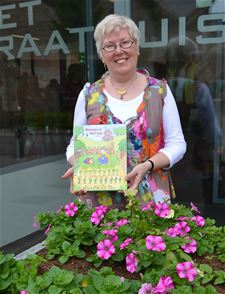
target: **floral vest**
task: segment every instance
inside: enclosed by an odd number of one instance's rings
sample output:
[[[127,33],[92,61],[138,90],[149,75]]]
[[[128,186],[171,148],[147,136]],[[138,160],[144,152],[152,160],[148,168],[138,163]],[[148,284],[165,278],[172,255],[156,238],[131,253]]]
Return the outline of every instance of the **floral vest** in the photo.
[[[131,118],[127,123],[127,154],[128,172],[132,170],[135,165],[151,157],[161,149],[164,145],[164,137],[162,119],[162,112],[164,101],[166,94],[166,82],[163,80],[158,80],[149,76],[149,73],[145,70],[138,71],[146,75],[146,87],[144,91],[143,100],[136,111],[137,115]],[[92,84],[87,84],[85,87],[86,111],[87,119],[88,124],[111,124],[122,123],[119,119],[115,117],[106,103],[108,98],[104,93],[104,80],[107,73],[100,79]],[[170,199],[175,197],[174,189],[172,183],[169,170],[161,169],[157,169],[150,173],[145,175],[138,188],[138,196],[143,204],[153,198],[156,202],[170,201]],[[103,205],[121,208],[125,206],[126,200],[122,193],[118,192],[102,192],[88,193],[82,200],[86,201],[91,206]]]

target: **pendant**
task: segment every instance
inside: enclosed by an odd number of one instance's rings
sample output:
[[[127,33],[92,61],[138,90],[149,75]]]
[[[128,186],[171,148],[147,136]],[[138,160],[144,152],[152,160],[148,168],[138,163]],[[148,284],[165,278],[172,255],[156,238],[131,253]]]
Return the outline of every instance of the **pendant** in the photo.
[[[124,89],[120,89],[119,91],[118,89],[118,93],[120,96],[121,101],[122,100],[124,95],[128,92]]]

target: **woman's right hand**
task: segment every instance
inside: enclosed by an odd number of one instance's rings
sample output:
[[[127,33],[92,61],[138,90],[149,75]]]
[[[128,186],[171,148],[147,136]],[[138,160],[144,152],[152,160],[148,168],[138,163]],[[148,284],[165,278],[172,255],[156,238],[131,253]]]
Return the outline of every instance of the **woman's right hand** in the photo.
[[[78,191],[74,191],[73,184],[73,169],[75,168],[71,167],[62,175],[62,179],[68,179],[69,177],[70,181],[70,192],[71,194],[75,194],[81,196],[87,193],[87,191],[83,190]]]

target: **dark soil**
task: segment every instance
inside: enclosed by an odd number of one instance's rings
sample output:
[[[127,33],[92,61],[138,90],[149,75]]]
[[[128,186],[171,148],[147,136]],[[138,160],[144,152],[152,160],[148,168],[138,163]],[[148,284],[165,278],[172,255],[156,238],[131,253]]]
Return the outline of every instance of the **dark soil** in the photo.
[[[64,269],[72,271],[83,274],[87,274],[88,270],[92,268],[95,269],[97,268],[95,266],[84,259],[74,258],[76,257],[71,257],[69,261],[67,262],[68,263],[62,264],[57,260],[56,259],[50,260],[42,264],[39,268],[39,273],[43,273],[43,272],[47,271],[54,265],[62,269]],[[139,279],[140,277],[139,273],[131,273],[126,270],[126,267],[124,263],[116,263],[109,260],[109,261],[102,262],[104,263],[97,269],[99,269],[105,266],[111,267],[114,273],[121,277],[123,277],[127,279]],[[47,251],[48,250],[44,249],[38,254],[44,257],[46,256]],[[87,258],[90,254],[88,251],[86,255]]]
[[[71,258],[66,264],[62,264],[55,259],[46,262],[42,264],[39,268],[39,274],[43,273],[49,270],[54,265],[59,267],[59,268],[68,270],[83,274],[87,274],[88,270],[92,268],[96,269],[94,265],[88,262],[84,259],[75,258]],[[106,266],[111,267],[114,273],[121,277],[129,279],[139,279],[141,274],[137,273],[129,273],[126,269],[125,263],[114,263],[110,260],[104,262],[99,268]],[[215,270],[221,270],[225,271],[225,263],[220,262],[216,257],[217,256],[211,257],[205,257],[195,256],[194,261],[199,264],[208,264]],[[213,285],[216,289],[219,294],[225,294],[225,284],[219,285]],[[38,254],[45,257],[48,250],[44,249]],[[91,253],[87,253],[87,256]]]

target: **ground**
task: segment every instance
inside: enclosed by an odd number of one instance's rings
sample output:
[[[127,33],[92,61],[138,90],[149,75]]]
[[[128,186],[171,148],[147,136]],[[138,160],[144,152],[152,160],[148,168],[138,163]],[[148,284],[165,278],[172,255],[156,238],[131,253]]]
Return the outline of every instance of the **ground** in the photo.
[[[84,259],[74,258],[70,258],[70,259],[67,263],[63,264],[60,263],[55,259],[48,261],[42,264],[39,269],[39,272],[42,273],[48,270],[54,265],[59,267],[62,269],[70,270],[78,273],[85,274],[87,273],[89,269],[94,268],[96,268],[92,264],[88,262]],[[116,263],[116,264],[109,260],[110,261],[105,261],[103,265],[101,266],[108,266],[112,268],[112,269],[118,276],[123,277],[129,279],[139,279],[139,273],[133,273],[135,274],[129,273],[126,269],[126,268],[125,264],[121,263],[120,264]],[[205,264],[209,264],[215,270],[221,270],[225,271],[225,263],[220,262],[216,257],[211,257],[209,260],[209,257],[203,257],[197,256],[193,259],[198,263]],[[223,294],[225,293],[225,284],[221,284],[223,285],[213,285],[216,289],[218,293]],[[39,253],[41,256],[45,256],[47,251],[48,250],[44,249]]]

